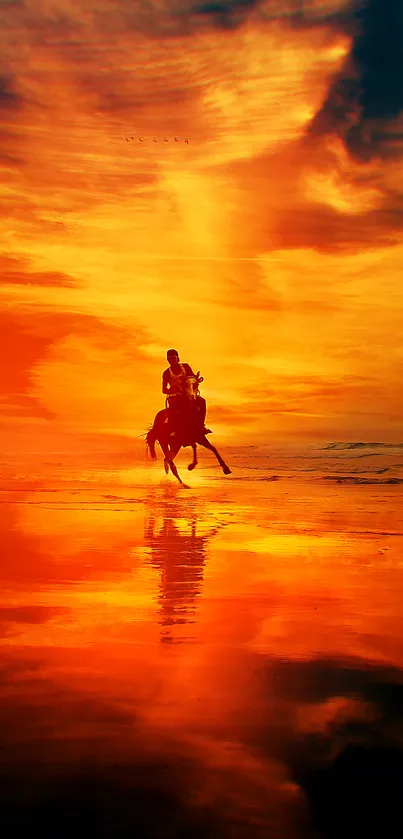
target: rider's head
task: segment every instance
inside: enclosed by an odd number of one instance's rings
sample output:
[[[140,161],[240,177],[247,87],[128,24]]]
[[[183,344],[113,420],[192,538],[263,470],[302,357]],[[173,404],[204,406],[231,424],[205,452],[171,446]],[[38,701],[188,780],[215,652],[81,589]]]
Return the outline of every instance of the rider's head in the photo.
[[[179,362],[179,356],[178,352],[174,349],[169,349],[167,353],[167,359],[170,365],[174,364],[178,362]]]

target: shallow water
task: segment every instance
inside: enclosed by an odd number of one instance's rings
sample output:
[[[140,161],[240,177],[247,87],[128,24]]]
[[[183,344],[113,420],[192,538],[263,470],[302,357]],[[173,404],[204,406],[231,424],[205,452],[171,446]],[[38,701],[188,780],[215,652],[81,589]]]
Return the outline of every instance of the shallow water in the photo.
[[[210,465],[187,476],[192,488],[183,490],[161,473],[161,464],[117,471],[74,474],[51,469],[46,478],[23,476],[3,484],[0,507],[2,548],[0,621],[2,648],[0,708],[2,785],[0,795],[4,835],[28,835],[33,818],[44,836],[68,836],[81,829],[91,836],[191,837],[303,837],[349,835],[346,826],[337,834],[332,794],[318,796],[327,803],[322,817],[317,809],[317,778],[327,778],[336,758],[349,744],[400,751],[402,730],[403,603],[403,488],[397,483],[379,483],[380,474],[368,466],[369,484],[355,483],[357,463],[348,470],[311,467],[310,477],[280,458],[266,467],[245,457],[228,479]]]

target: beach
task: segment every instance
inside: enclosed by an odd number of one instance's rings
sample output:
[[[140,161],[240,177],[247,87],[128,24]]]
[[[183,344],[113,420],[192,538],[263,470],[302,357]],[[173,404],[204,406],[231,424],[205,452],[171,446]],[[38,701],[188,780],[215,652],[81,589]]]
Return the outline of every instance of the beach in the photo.
[[[376,446],[350,449],[334,444],[334,448],[313,448],[303,456],[251,449],[225,452],[233,474],[225,478],[206,452],[194,473],[186,473],[190,449],[180,455],[178,468],[191,487],[185,490],[164,474],[161,460],[118,470],[67,470],[55,465],[2,479],[1,503],[3,557],[0,617],[2,652],[0,705],[2,790],[0,794],[5,836],[24,835],[34,817],[44,836],[66,836],[84,827],[90,835],[288,837],[331,835],[317,817],[310,776],[323,772],[347,745],[401,747],[400,698],[402,687],[403,509],[399,450]]]

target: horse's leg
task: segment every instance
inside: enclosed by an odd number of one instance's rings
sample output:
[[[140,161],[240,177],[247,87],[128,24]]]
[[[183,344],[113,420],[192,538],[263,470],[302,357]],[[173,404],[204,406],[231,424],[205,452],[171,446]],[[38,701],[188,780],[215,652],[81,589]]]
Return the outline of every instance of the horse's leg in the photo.
[[[169,461],[169,445],[167,441],[168,440],[164,440],[162,445],[161,441],[160,443],[164,456],[164,469],[166,474],[168,475],[170,470]]]
[[[170,464],[169,460],[170,456],[170,452],[169,445],[167,440],[164,436],[163,438],[158,440],[162,450],[164,457],[164,469],[166,474],[169,474],[170,468]]]
[[[212,451],[215,455],[225,475],[226,474],[231,474],[231,470],[221,457],[218,451],[210,442],[205,435],[199,438],[197,442],[204,447]]]
[[[188,470],[192,471],[194,469],[198,462],[197,457],[197,450],[196,443],[194,443],[193,445],[192,443],[193,455],[193,460],[188,466]]]
[[[179,475],[177,468],[174,462],[174,459],[177,455],[182,445],[175,442],[175,443],[170,442],[167,448],[167,452],[165,456],[171,470],[173,474],[184,488],[189,488],[182,480]]]

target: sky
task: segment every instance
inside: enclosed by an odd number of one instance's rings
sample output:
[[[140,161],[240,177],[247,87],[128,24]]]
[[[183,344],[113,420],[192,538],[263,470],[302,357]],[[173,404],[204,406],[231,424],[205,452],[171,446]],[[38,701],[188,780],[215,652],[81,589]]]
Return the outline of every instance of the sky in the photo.
[[[202,390],[208,404],[208,422],[217,445],[336,440],[400,441],[402,408],[403,246],[403,7],[399,0],[198,0],[0,0],[0,388],[2,437],[6,451],[81,451],[90,457],[95,447],[134,445],[164,403],[160,383],[170,346],[205,377]]]

